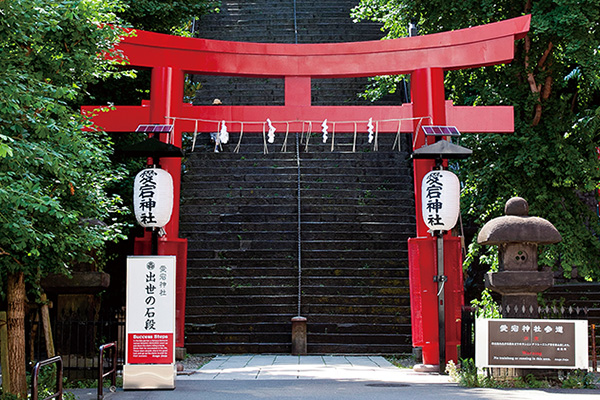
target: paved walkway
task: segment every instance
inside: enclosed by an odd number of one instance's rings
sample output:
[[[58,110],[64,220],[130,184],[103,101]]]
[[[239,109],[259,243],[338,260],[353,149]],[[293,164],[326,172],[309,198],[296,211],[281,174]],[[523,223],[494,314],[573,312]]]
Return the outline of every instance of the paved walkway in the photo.
[[[448,383],[448,377],[436,374],[417,373],[410,369],[401,369],[393,365],[384,358],[379,356],[301,356],[279,355],[252,355],[236,356],[226,355],[217,357],[197,371],[192,371],[191,375],[178,375],[177,380],[263,380],[316,379],[346,381],[366,381],[428,383]]]
[[[410,369],[397,368],[379,356],[320,356],[248,355],[243,356],[218,356],[197,371],[188,370],[177,376],[175,390],[134,390],[124,391],[119,388],[116,393],[105,392],[105,400],[298,400],[413,400],[452,400],[456,399],[473,400],[573,400],[600,400],[600,390],[520,389],[463,388],[449,382],[447,376],[415,372]],[[70,389],[79,400],[96,400],[97,389]]]

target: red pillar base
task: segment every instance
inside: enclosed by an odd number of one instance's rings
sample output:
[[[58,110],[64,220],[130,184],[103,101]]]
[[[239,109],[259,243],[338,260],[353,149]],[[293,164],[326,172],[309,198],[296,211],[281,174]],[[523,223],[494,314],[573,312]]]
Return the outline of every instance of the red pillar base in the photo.
[[[437,252],[436,239],[433,237],[409,238],[409,276],[410,282],[413,346],[423,348],[423,364],[439,365],[438,312],[437,283],[433,281],[437,273]],[[444,255],[445,273],[448,279],[445,285],[445,313],[446,359],[458,362],[458,354],[457,347],[460,343],[461,325],[461,309],[464,302],[463,289],[461,243],[460,238],[447,235],[444,239]]]

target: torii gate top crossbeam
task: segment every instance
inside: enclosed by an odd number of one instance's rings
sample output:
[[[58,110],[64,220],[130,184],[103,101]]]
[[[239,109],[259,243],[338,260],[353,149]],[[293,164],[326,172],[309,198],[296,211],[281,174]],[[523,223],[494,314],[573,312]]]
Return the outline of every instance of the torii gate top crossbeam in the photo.
[[[189,107],[182,102],[183,94],[152,93],[153,98],[159,103],[166,101],[159,96],[168,96],[173,102],[169,113],[151,117],[149,107],[119,107],[115,112],[99,114],[94,120],[109,131],[125,131],[135,129],[137,123],[150,121],[163,123],[166,116],[183,118],[178,128],[188,131],[215,130],[215,124],[196,124],[184,119],[205,118],[232,121],[263,121],[268,117],[274,121],[339,120],[397,120],[414,117],[412,104],[397,106],[330,106],[311,106],[311,78],[338,78],[410,73],[425,69],[445,70],[478,67],[512,61],[514,54],[514,41],[524,36],[529,28],[531,17],[527,16],[470,28],[430,35],[381,41],[323,44],[285,44],[234,42],[180,37],[137,30],[135,35],[122,41],[118,46],[132,66],[176,71],[180,74],[187,73],[257,77],[285,78],[285,106],[201,106]],[[513,110],[511,106],[480,107],[457,107],[448,102],[445,113],[447,122],[457,126],[461,132],[513,132]],[[379,125],[380,132],[414,132],[412,123],[385,122]],[[180,75],[174,74],[179,81],[171,87],[181,92],[183,83]],[[248,131],[261,131],[262,126],[245,126]],[[355,128],[346,123],[340,130],[350,131]],[[94,108],[84,107],[84,112]]]
[[[128,38],[119,45],[132,65],[143,67],[169,67],[191,73],[222,75],[269,77],[309,76],[315,78],[358,77],[409,73],[422,68],[463,69],[510,62],[514,54],[514,41],[524,36],[529,28],[531,18],[525,16],[485,25],[443,33],[390,40],[346,43],[310,44],[284,44],[235,42],[179,37],[137,30],[136,36]]]

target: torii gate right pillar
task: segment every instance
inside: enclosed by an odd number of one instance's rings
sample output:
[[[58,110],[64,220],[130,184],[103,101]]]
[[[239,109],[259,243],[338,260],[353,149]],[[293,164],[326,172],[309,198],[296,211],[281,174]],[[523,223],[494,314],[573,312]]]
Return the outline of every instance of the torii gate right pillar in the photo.
[[[444,307],[445,324],[445,359],[458,361],[457,346],[460,342],[460,313],[463,302],[462,256],[459,239],[448,234],[444,236],[444,255],[445,273],[448,278],[445,287],[444,304],[438,304],[437,287],[434,277],[438,275],[437,268],[437,249],[436,238],[429,233],[421,212],[421,183],[425,175],[434,168],[434,160],[418,159],[413,161],[415,202],[416,228],[417,237],[409,239],[409,270],[411,301],[411,317],[413,346],[423,348],[423,363],[431,365],[442,364],[446,360],[440,360],[440,338],[438,322],[438,311],[440,306]],[[446,107],[444,89],[444,70],[440,68],[424,68],[413,71],[411,78],[411,97],[413,105],[413,117],[422,117],[427,124],[446,125]],[[418,131],[419,124],[415,122],[414,150],[428,144],[427,137]],[[440,371],[445,367],[440,365]]]

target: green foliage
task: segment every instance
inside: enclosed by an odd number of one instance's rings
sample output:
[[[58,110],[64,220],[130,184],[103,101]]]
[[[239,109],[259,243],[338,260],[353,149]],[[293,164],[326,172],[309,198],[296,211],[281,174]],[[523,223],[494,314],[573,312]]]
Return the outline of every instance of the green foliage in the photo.
[[[0,73],[0,170],[0,276],[3,280],[7,272],[24,271],[29,279],[35,281],[48,272],[67,272],[68,264],[90,262],[104,242],[122,236],[122,226],[115,219],[122,211],[119,196],[109,196],[104,188],[121,177],[122,171],[112,169],[108,158],[112,145],[103,133],[96,130],[74,105],[83,94],[89,83],[116,73],[114,67],[123,63],[119,54],[112,47],[125,33],[112,24],[120,22],[116,15],[121,9],[117,1],[85,0],[63,0],[50,3],[40,0],[5,0],[0,3],[0,63],[3,67]]]
[[[458,365],[451,360],[446,364],[446,372],[449,376],[451,381],[458,383],[460,386],[471,387],[497,387],[499,386],[497,382],[487,376],[479,375],[477,368],[473,359],[462,359]]]
[[[559,375],[559,380],[561,388],[566,389],[596,389],[599,382],[598,377],[592,373],[582,370],[573,370],[575,371],[568,372],[565,376]]]
[[[408,369],[412,369],[417,362],[417,361],[414,355],[398,354],[400,355],[390,355],[385,357],[387,361],[399,368]]]
[[[457,383],[461,386],[468,387],[497,388],[549,388],[553,385],[547,380],[543,380],[537,379],[534,375],[529,374],[524,377],[498,378],[498,379],[491,376],[485,375],[478,370],[473,359],[462,359],[458,365],[450,360],[446,366],[446,371],[452,381]]]
[[[600,179],[597,148],[600,144],[600,58],[597,53],[600,46],[600,11],[595,0],[531,0],[469,0],[454,2],[436,0],[418,1],[396,0],[362,0],[354,10],[354,18],[383,22],[388,38],[406,36],[408,24],[413,17],[417,19],[421,35],[494,22],[530,13],[532,17],[530,34],[515,43],[515,60],[509,64],[475,69],[447,72],[445,76],[447,95],[456,105],[512,105],[515,109],[515,133],[506,135],[486,134],[464,134],[461,144],[473,150],[473,156],[460,163],[459,175],[464,186],[462,197],[463,214],[470,223],[481,225],[493,218],[503,214],[504,203],[511,197],[517,195],[525,198],[530,203],[530,214],[546,218],[557,227],[563,238],[562,243],[543,247],[539,259],[541,266],[561,267],[567,277],[574,266],[585,279],[600,279],[600,226],[596,210],[598,183]],[[478,259],[494,250],[471,247],[470,257]],[[379,78],[378,90],[382,93],[395,85],[390,79]],[[371,87],[371,94],[376,97],[378,92]]]
[[[484,289],[481,294],[480,299],[473,299],[470,304],[472,306],[477,308],[476,314],[478,318],[502,318],[499,308],[499,305],[493,300],[490,289]]]

